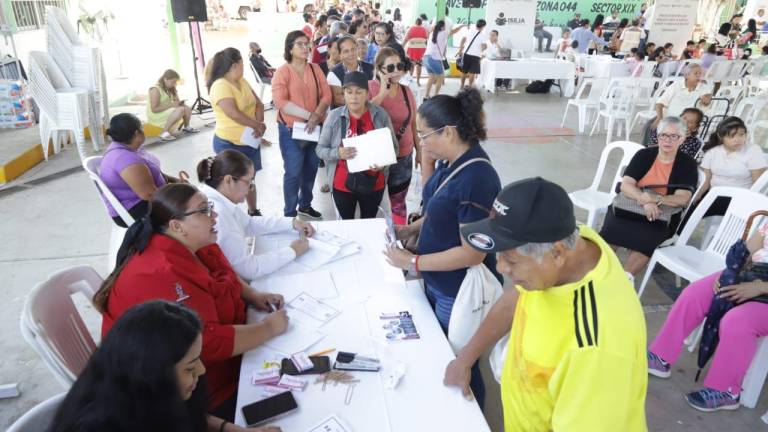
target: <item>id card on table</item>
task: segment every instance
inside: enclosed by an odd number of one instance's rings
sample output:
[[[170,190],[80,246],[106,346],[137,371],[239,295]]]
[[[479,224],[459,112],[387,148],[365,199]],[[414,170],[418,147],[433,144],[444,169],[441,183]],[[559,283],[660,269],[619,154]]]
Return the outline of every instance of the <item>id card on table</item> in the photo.
[[[298,313],[306,316],[323,324],[329,321],[340,313],[340,311],[325,303],[313,297],[305,292],[303,292],[287,303],[287,307]]]

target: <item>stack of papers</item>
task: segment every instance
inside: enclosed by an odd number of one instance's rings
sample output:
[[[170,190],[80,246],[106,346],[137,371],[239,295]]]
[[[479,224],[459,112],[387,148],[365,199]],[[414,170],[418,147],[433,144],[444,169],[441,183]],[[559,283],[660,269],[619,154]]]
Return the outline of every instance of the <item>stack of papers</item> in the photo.
[[[304,254],[296,259],[294,262],[309,270],[316,270],[324,265],[360,252],[361,246],[355,242],[327,231],[319,231],[312,237],[308,238],[309,244],[309,250]],[[284,247],[289,246],[291,242],[298,238],[298,233],[292,233],[288,234],[282,234],[261,236],[254,241],[251,251],[252,254],[266,253]]]
[[[349,173],[355,173],[369,170],[371,166],[385,167],[397,163],[391,131],[389,128],[376,129],[365,134],[343,139],[343,146],[349,148],[354,148],[358,151],[354,158],[346,160]]]
[[[271,293],[280,294],[286,299],[293,299],[303,292],[307,292],[316,298],[323,300],[334,299],[338,298],[339,294],[334,280],[330,272],[326,271],[312,271],[314,272],[299,273],[283,276],[272,276],[266,280],[266,287],[264,290]]]

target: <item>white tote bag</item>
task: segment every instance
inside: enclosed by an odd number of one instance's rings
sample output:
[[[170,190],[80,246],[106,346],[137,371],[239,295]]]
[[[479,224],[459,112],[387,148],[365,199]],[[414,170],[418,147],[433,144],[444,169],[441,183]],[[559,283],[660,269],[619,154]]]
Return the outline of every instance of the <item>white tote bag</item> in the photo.
[[[510,334],[508,333],[498,341],[489,355],[489,362],[491,370],[497,382],[501,383],[501,379],[504,363],[506,359],[508,350],[508,346]]]
[[[468,269],[452,308],[448,332],[448,340],[455,353],[459,352],[471,339],[494,304],[502,295],[502,285],[485,265],[481,263]]]

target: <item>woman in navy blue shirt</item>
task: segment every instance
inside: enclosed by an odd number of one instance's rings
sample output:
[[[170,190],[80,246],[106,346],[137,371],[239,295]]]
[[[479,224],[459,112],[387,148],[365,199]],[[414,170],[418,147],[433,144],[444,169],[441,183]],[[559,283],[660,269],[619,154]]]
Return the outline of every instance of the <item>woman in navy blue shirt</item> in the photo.
[[[501,280],[501,276],[496,271],[496,256],[480,253],[464,242],[459,227],[489,217],[495,198],[501,189],[500,180],[487,155],[478,142],[486,138],[485,120],[480,92],[473,88],[464,88],[456,96],[438,95],[424,102],[418,110],[417,123],[418,138],[425,154],[438,161],[437,168],[423,189],[423,217],[407,226],[397,226],[397,237],[405,242],[419,236],[415,254],[403,249],[391,247],[387,252],[390,263],[397,267],[421,272],[424,278],[427,297],[443,330],[447,334],[452,307],[468,268],[483,263]],[[471,387],[481,407],[483,406],[484,388],[478,367],[476,363],[472,369]]]

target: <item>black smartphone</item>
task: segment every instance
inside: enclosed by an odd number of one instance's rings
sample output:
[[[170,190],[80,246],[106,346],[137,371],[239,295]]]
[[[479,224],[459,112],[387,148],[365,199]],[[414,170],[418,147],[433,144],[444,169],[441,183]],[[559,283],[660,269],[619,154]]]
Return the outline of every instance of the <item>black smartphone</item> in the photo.
[[[281,364],[281,374],[294,375],[322,374],[330,371],[330,358],[327,356],[314,356],[309,358],[313,364],[313,368],[302,372],[299,372],[293,363],[290,358],[283,358]]]
[[[291,392],[285,392],[242,407],[242,412],[247,426],[254,426],[274,419],[297,409],[298,405]]]

